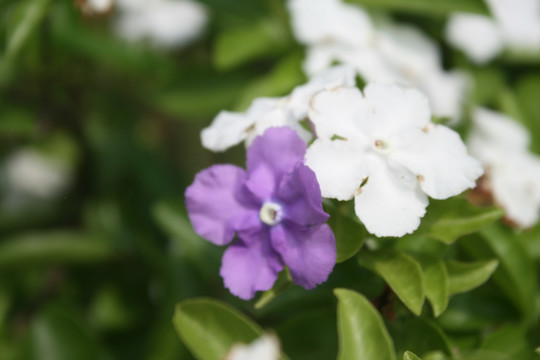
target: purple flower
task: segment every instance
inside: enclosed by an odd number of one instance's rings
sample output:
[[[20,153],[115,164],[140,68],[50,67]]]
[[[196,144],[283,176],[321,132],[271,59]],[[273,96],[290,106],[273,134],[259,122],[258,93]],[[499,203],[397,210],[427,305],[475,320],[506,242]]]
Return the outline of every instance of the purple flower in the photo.
[[[313,171],[303,164],[306,145],[293,130],[286,128],[272,128],[254,140],[247,152],[247,171],[232,165],[215,165],[197,174],[192,185],[187,188],[185,195],[189,217],[197,233],[214,244],[223,245],[230,243],[237,234],[237,238],[224,253],[220,273],[227,288],[235,295],[246,300],[252,298],[256,291],[270,290],[283,266],[288,266],[294,282],[309,290],[326,280],[334,267],[336,256],[336,247],[333,232],[325,222],[329,216],[323,210],[320,188]]]

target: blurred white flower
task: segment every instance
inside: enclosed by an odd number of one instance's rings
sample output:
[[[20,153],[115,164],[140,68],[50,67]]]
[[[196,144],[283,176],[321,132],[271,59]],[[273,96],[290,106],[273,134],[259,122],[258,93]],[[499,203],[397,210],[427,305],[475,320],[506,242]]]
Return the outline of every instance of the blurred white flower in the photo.
[[[404,25],[397,25],[386,22],[372,23],[368,14],[359,7],[342,3],[340,0],[289,0],[288,4],[291,15],[292,26],[296,37],[300,42],[308,46],[303,70],[311,77],[337,62],[351,65],[367,82],[392,83],[415,87],[423,91],[430,100],[434,114],[441,117],[447,117],[455,121],[460,117],[462,100],[467,87],[467,81],[464,75],[458,72],[447,72],[442,68],[439,50],[435,43],[416,28]],[[354,15],[343,15],[349,13]]]
[[[67,186],[69,181],[69,175],[67,170],[63,165],[32,150],[20,150],[9,157],[6,161],[4,169],[8,188],[10,192],[32,197],[44,199],[48,199],[55,196]]]
[[[227,355],[226,354],[225,360],[278,360],[280,356],[280,345],[278,340],[275,335],[265,334],[248,345],[240,344],[234,344]]]
[[[478,64],[482,64],[488,62],[500,53],[503,48],[502,38],[499,29],[494,21],[486,16],[462,13],[458,13],[451,16],[446,28],[446,37],[450,44],[461,50],[473,61]]]
[[[312,98],[309,116],[315,126],[318,137],[308,149],[306,155],[306,163],[316,174],[323,196],[343,200],[355,199],[355,212],[370,233],[380,236],[402,236],[415,230],[419,225],[428,204],[428,195],[436,199],[446,199],[475,186],[475,180],[483,173],[481,163],[468,155],[466,148],[458,134],[447,127],[431,123],[431,114],[427,98],[419,91],[394,85],[385,85],[372,83],[365,88],[364,95],[356,88],[342,87],[329,91],[321,91]]]
[[[519,50],[531,50],[533,51],[540,50],[540,0],[486,0],[487,4],[495,18],[501,31],[503,40],[508,48]]]
[[[114,4],[114,0],[77,0],[77,3],[85,14],[90,15],[94,15],[105,14],[112,10]]]
[[[474,63],[483,64],[491,60],[501,53],[505,47],[512,50],[521,52],[528,51],[532,52],[540,51],[540,0],[485,0],[494,17],[461,13],[453,14],[450,18],[446,30],[446,37],[450,44],[464,52]]]
[[[116,0],[118,16],[115,26],[118,34],[129,41],[136,41],[147,40],[157,47],[166,48],[183,47],[198,37],[203,31],[208,19],[207,12],[203,5],[189,0]]]
[[[236,112],[222,111],[218,114],[210,126],[204,129],[201,134],[202,143],[204,147],[213,151],[223,151],[243,141],[248,145],[257,135],[261,135],[265,130],[271,127],[289,126],[296,131],[301,137],[307,141],[311,139],[311,133],[299,123],[307,116],[309,102],[312,96],[317,92],[324,89],[330,89],[340,86],[353,86],[355,82],[355,71],[349,66],[337,66],[315,76],[308,82],[295,88],[289,96],[277,98],[258,98],[254,100],[246,112],[240,113]]]
[[[341,0],[292,0],[287,3],[292,19],[292,27],[298,41],[305,45],[336,44],[355,47],[364,45],[370,42],[374,30],[369,16],[364,10],[359,7],[343,3]]]
[[[505,209],[507,217],[521,227],[525,228],[533,226],[538,220],[540,207],[540,157],[529,152],[530,138],[528,131],[512,118],[496,112],[482,108],[475,108],[473,115],[474,126],[469,136],[468,144],[471,153],[480,159],[485,166],[489,189],[493,195],[495,202]]]

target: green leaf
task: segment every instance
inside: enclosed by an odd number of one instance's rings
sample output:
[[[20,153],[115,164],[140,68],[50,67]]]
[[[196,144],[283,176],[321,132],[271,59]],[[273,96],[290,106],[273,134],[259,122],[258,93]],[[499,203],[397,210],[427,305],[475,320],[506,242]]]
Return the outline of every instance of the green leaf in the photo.
[[[426,260],[420,262],[424,271],[424,279],[426,296],[432,305],[434,316],[437,317],[444,312],[448,304],[449,296],[449,277],[445,264],[440,260]]]
[[[361,252],[359,255],[359,264],[375,272],[384,279],[400,299],[414,314],[420,315],[425,297],[424,280],[420,264],[410,256],[403,253],[393,253],[380,251],[378,252]]]
[[[334,233],[336,240],[336,245],[337,257],[336,262],[339,263],[347,260],[356,254],[361,249],[367,234],[365,228],[355,218],[342,214],[337,213],[330,217],[329,222],[328,222]]]
[[[409,351],[407,351],[404,353],[403,360],[422,360],[422,359],[413,353]]]
[[[484,259],[497,258],[500,264],[493,276],[494,281],[498,284],[513,303],[522,311],[524,318],[530,320],[535,311],[536,284],[537,280],[534,263],[525,245],[520,237],[515,234],[512,230],[505,227],[501,224],[494,224],[480,231],[480,236],[473,237],[465,239],[460,244],[466,251],[477,259]]]
[[[431,200],[426,215],[422,221],[421,225],[414,235],[426,235],[448,244],[452,243],[461,236],[474,232],[501,218],[505,214],[502,209],[491,207],[483,208],[473,205],[463,198],[456,197],[446,200]]]
[[[392,340],[385,327],[381,316],[366,298],[360,294],[350,290],[344,289],[337,289],[333,291],[338,299],[338,324],[339,348],[338,360],[395,360],[396,358]]]
[[[106,260],[114,256],[115,250],[113,246],[102,239],[91,234],[68,231],[53,231],[55,232],[37,233],[31,233],[17,236],[7,239],[0,243],[0,269],[15,266],[29,266],[44,263],[92,263]]]
[[[447,261],[446,266],[448,271],[450,294],[454,294],[466,292],[479,286],[486,282],[496,270],[499,264],[498,260],[493,260],[489,261],[482,261],[471,263],[464,263],[453,261]]]
[[[195,357],[199,360],[223,360],[232,345],[236,343],[250,343],[264,333],[260,327],[240,312],[224,303],[210,299],[199,298],[186,301],[177,304],[173,320],[174,325],[179,336]]]
[[[17,25],[8,40],[6,48],[0,60],[0,83],[6,83],[12,75],[14,70],[13,68],[17,62],[17,58],[28,40],[37,29],[45,17],[51,1],[49,0],[29,0],[20,4],[23,8],[22,18],[17,23]]]
[[[219,33],[214,46],[213,61],[216,67],[220,69],[231,69],[249,61],[265,56],[277,54],[284,51],[290,41],[284,27],[278,22],[272,19],[267,19],[257,23],[235,28],[229,28]]]
[[[480,0],[346,0],[348,1],[374,9],[380,10],[381,9],[386,10],[408,12],[417,14],[436,15],[447,15],[456,12],[469,12],[474,13],[487,14],[488,11],[484,3]]]

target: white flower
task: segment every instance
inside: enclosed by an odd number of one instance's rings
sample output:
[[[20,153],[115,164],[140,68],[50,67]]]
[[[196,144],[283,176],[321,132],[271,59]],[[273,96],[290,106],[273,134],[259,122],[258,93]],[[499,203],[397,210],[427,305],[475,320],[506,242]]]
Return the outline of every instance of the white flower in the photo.
[[[66,187],[69,181],[68,171],[62,164],[54,161],[34,151],[28,150],[21,150],[11,155],[6,161],[5,166],[5,172],[8,188],[12,191],[19,194],[45,199],[53,197]]]
[[[489,61],[499,54],[503,48],[503,43],[501,34],[497,25],[493,20],[486,16],[463,13],[457,13],[450,16],[446,29],[446,37],[450,44],[464,52],[471,60],[478,64],[483,64]]]
[[[504,42],[510,48],[517,50],[540,50],[540,0],[486,0],[486,1],[500,28]]]
[[[480,162],[468,155],[465,146],[456,132],[444,126],[430,123],[431,114],[427,98],[419,91],[394,85],[370,84],[364,90],[365,97],[357,88],[342,87],[329,91],[322,91],[313,97],[309,113],[310,120],[314,123],[318,137],[308,149],[305,162],[316,174],[323,196],[343,200],[355,199],[355,212],[370,233],[380,236],[402,236],[415,230],[418,226],[428,204],[428,195],[436,199],[446,199],[476,185],[475,181],[483,172]]]
[[[373,29],[370,17],[364,10],[359,7],[343,3],[341,0],[289,0],[287,4],[293,20],[292,23],[293,30],[299,42],[306,45],[313,45],[335,43],[335,44],[355,46],[366,44],[371,40]]]
[[[393,83],[415,87],[425,92],[431,102],[434,114],[441,117],[447,117],[455,121],[460,117],[463,94],[467,87],[467,80],[461,73],[447,72],[442,68],[439,50],[434,42],[417,29],[410,26],[392,24],[388,22],[380,22],[374,26],[371,22],[368,14],[359,7],[342,3],[338,0],[288,0],[293,30],[297,39],[308,47],[304,64],[304,70],[310,77],[337,62],[353,66],[366,82]]]
[[[331,89],[342,85],[351,86],[355,84],[355,73],[352,68],[345,66],[336,66],[314,77],[306,84],[296,87],[289,96],[278,98],[259,98],[254,100],[246,112],[242,113],[223,111],[219,113],[210,126],[204,129],[201,134],[202,143],[204,147],[213,151],[223,151],[243,141],[248,145],[257,135],[261,135],[265,130],[271,127],[288,126],[294,129],[301,137],[307,141],[311,140],[311,133],[299,123],[307,116],[309,100],[317,92],[324,89]]]
[[[474,125],[468,141],[470,151],[483,162],[486,169],[486,173],[495,201],[506,210],[506,216],[521,227],[525,228],[533,226],[538,220],[540,207],[540,157],[529,152],[530,138],[528,131],[514,120],[502,114],[482,108],[476,108],[473,114]]]
[[[473,61],[479,64],[487,63],[501,53],[505,47],[515,51],[540,51],[540,0],[486,0],[488,6],[495,18],[485,16],[462,13],[453,14],[450,18],[446,30],[446,38],[453,46],[461,50]]]
[[[181,47],[192,41],[200,35],[204,28],[207,22],[207,14],[205,9],[201,4],[188,0],[182,0],[178,1],[170,0],[116,0],[119,13],[116,24],[116,29],[119,35],[129,41],[149,40],[154,46],[165,48]]]
[[[239,344],[233,345],[228,354],[226,355],[225,360],[278,360],[280,356],[280,345],[278,340],[275,335],[266,334],[256,340],[249,345]]]

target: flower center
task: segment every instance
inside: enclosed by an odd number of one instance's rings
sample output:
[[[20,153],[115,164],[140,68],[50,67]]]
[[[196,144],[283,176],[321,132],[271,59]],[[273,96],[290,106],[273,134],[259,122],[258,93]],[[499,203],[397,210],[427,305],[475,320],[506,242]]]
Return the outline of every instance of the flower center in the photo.
[[[389,141],[381,139],[376,139],[374,142],[374,147],[375,151],[381,154],[387,154],[391,152],[392,152],[392,145]]]
[[[259,216],[261,221],[266,224],[271,226],[275,225],[281,221],[282,213],[281,206],[275,203],[271,202],[265,202],[262,206],[260,210]]]

